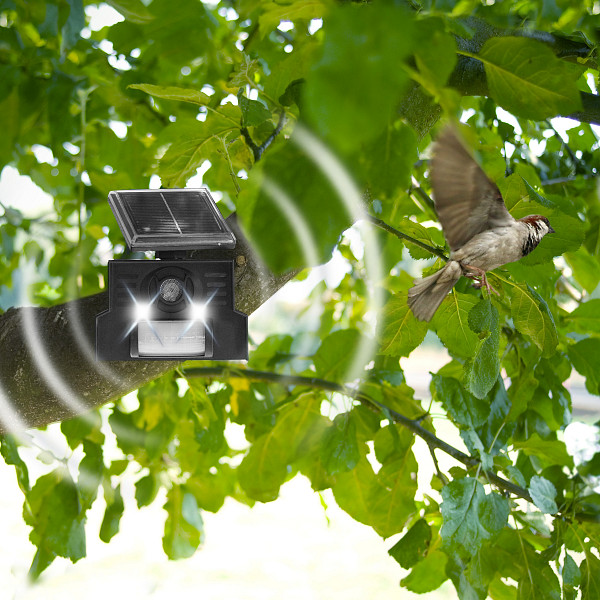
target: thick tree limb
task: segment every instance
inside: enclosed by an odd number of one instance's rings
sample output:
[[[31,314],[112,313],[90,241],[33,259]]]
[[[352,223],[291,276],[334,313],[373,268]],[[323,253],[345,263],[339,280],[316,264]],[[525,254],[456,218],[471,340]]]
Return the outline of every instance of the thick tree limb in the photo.
[[[131,391],[156,378],[175,367],[178,363],[171,361],[141,361],[97,363],[94,358],[95,346],[95,320],[98,313],[108,308],[108,293],[104,292],[48,308],[26,308],[10,309],[0,317],[0,433],[24,427],[40,427],[53,422],[62,421],[102,405]],[[226,220],[234,231],[238,242],[234,251],[204,252],[201,257],[209,259],[233,258],[235,262],[235,281],[236,309],[251,314],[297,273],[291,272],[275,277],[258,258],[240,230],[234,214]]]

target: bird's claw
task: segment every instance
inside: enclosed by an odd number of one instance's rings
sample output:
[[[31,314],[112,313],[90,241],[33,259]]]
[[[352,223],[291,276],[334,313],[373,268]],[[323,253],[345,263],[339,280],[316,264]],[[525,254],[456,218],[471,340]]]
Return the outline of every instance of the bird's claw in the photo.
[[[489,283],[486,276],[485,271],[478,269],[477,270],[473,269],[470,273],[466,273],[466,276],[474,280],[473,287],[477,289],[485,288],[490,295],[492,293],[498,296],[501,296]]]

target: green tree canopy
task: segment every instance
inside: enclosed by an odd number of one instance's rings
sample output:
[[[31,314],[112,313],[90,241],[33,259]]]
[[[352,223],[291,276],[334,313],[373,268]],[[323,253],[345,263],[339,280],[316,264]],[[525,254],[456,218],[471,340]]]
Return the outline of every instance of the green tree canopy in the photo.
[[[58,556],[77,561],[86,555],[86,514],[101,492],[107,504],[99,538],[108,543],[118,530],[124,504],[120,484],[127,464],[138,474],[135,495],[139,508],[153,503],[161,486],[167,490],[164,551],[172,559],[190,557],[202,541],[202,511],[218,512],[227,497],[249,504],[275,500],[283,483],[300,473],[318,490],[331,489],[339,507],[389,541],[381,544],[408,572],[400,584],[413,592],[428,593],[450,578],[460,599],[600,598],[598,454],[571,457],[562,438],[573,412],[567,378],[579,372],[590,394],[600,395],[600,212],[597,193],[598,125],[597,3],[555,0],[354,2],[328,0],[232,1],[108,0],[118,19],[110,26],[92,28],[95,3],[79,0],[0,0],[0,165],[15,167],[54,199],[51,215],[29,216],[26,198],[5,198],[0,219],[2,303],[8,309],[12,284],[25,279],[34,309],[14,308],[0,315],[3,458],[15,468],[36,553],[29,571],[34,579]],[[106,306],[106,259],[129,256],[105,198],[110,190],[193,185],[198,173],[219,199],[222,212],[246,233],[235,252],[237,307],[251,313],[291,278],[340,254],[347,272],[335,286],[316,285],[309,298],[317,316],[304,328],[297,314],[287,315],[278,332],[252,344],[248,365],[151,363],[95,364],[92,354],[95,315]],[[431,199],[428,168],[431,144],[441,123],[458,120],[486,173],[498,183],[511,215],[545,214],[556,231],[529,256],[488,276],[501,296],[489,298],[462,279],[428,325],[415,320],[405,302],[413,277],[439,268],[447,252]],[[19,426],[43,427],[56,421],[79,463],[75,471],[44,453],[48,468],[34,482],[20,453]],[[430,377],[434,409],[408,385],[400,365],[427,337],[444,345],[450,361]],[[231,422],[242,426],[249,446],[243,451],[231,449],[226,431]],[[420,462],[433,460],[435,475],[427,489],[416,489]],[[462,438],[463,450],[436,434],[441,422]],[[115,436],[121,457],[110,460],[104,451],[106,435]],[[412,447],[417,435],[432,451],[417,461]],[[347,231],[360,220],[364,253]],[[437,465],[441,452],[456,460],[448,471]],[[118,398],[139,387],[134,404]]]

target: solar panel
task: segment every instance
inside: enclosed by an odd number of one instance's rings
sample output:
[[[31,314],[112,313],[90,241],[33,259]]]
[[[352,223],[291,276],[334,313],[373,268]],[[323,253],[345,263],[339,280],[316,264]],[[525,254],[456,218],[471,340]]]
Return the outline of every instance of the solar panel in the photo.
[[[109,193],[108,201],[129,247],[133,250],[173,250],[219,248],[234,248],[236,241],[234,235],[225,222],[208,190],[204,189],[162,189],[160,190],[129,190],[113,191]]]

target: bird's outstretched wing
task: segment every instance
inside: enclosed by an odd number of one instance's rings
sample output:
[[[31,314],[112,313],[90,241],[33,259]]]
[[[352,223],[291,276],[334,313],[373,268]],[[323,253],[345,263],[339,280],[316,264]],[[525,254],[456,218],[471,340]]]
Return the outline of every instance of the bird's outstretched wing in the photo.
[[[438,138],[435,146],[431,169],[431,177],[435,206],[447,241],[452,251],[460,248],[474,236],[490,228],[509,225],[515,221],[507,210],[500,192],[496,185],[489,179],[460,140],[452,127],[447,127]]]

